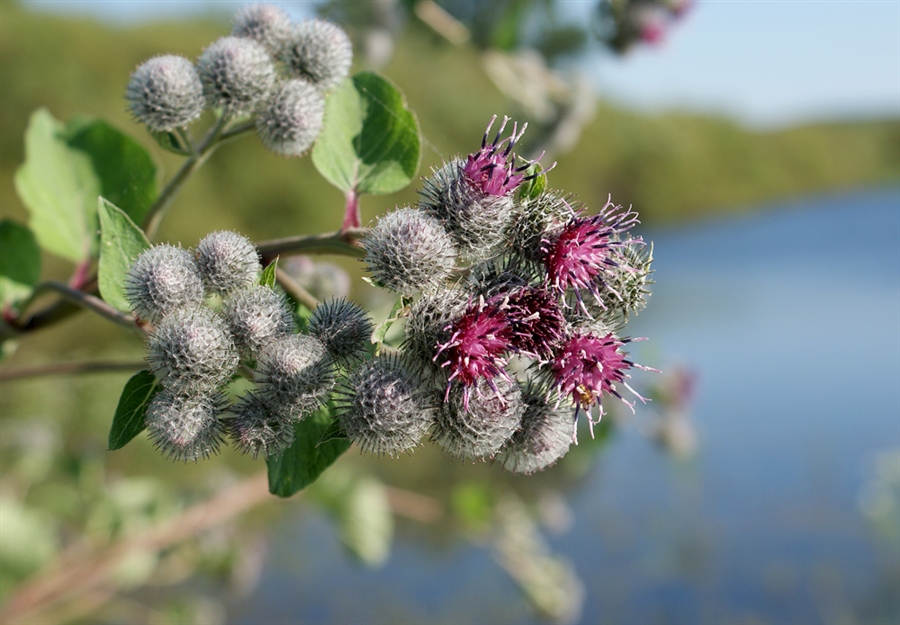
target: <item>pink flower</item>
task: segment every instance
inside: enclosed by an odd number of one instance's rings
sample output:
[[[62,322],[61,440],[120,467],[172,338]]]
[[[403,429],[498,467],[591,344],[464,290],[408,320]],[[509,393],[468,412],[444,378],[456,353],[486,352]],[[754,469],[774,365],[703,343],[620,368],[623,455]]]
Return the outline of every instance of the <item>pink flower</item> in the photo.
[[[590,217],[575,217],[553,238],[543,241],[542,248],[549,286],[561,295],[569,289],[574,290],[583,310],[581,290],[586,290],[593,294],[602,307],[598,288],[611,289],[605,277],[609,277],[613,271],[635,271],[624,264],[625,260],[620,250],[627,242],[619,240],[618,235],[628,230],[638,222],[636,212],[608,202],[598,214]],[[626,241],[631,244],[643,242],[639,238]]]
[[[525,286],[503,295],[506,314],[511,327],[511,343],[513,348],[528,355],[540,358],[549,358],[562,340],[564,335],[565,319],[556,297],[545,288]]]
[[[510,118],[504,116],[504,120],[493,141],[488,145],[488,135],[497,116],[494,115],[485,132],[480,150],[468,156],[462,169],[470,183],[488,195],[506,195],[518,187],[525,178],[524,171],[531,165],[530,161],[517,169],[515,165],[515,155],[512,150],[527,128],[527,122],[519,132],[517,125],[514,121],[513,132],[505,139],[499,139]]]
[[[450,373],[445,399],[449,396],[450,385],[456,379],[465,386],[465,405],[468,406],[469,389],[482,378],[497,392],[493,379],[499,376],[510,379],[504,368],[507,363],[506,355],[511,346],[512,329],[505,313],[496,303],[486,302],[482,297],[476,302],[471,302],[464,313],[445,328],[451,333],[449,338],[444,344],[438,344],[438,350],[434,357],[435,362],[443,356],[440,366],[447,369]]]

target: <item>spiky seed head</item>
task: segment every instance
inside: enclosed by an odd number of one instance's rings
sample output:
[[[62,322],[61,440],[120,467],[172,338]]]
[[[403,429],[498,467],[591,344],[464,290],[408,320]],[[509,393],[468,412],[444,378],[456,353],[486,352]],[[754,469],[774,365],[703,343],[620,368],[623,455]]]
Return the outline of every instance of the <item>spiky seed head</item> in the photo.
[[[443,283],[450,275],[456,263],[456,249],[451,238],[438,220],[416,209],[402,208],[382,216],[362,241],[366,250],[365,262],[375,281],[384,287],[404,295],[412,295],[419,292],[432,290]]]
[[[366,353],[366,348],[369,344],[373,329],[372,323],[367,313],[358,305],[343,299],[333,299],[318,305],[309,320],[308,333],[322,341],[334,361],[348,368],[362,359]]]
[[[184,395],[163,390],[154,397],[147,408],[145,421],[149,437],[156,448],[169,458],[176,461],[195,461],[217,453],[223,437],[223,424],[219,417],[225,400],[220,394],[199,394]]]
[[[229,410],[231,416],[225,420],[225,428],[236,449],[243,454],[251,454],[254,459],[261,453],[267,457],[278,456],[291,446],[294,440],[294,422],[289,414],[274,411],[266,405],[257,392],[249,391]]]
[[[228,382],[238,367],[239,356],[230,332],[224,320],[216,313],[205,307],[174,310],[163,318],[149,336],[147,344],[148,354],[147,359],[151,369],[167,390],[188,394],[194,394],[213,391]]]
[[[286,157],[302,156],[312,145],[322,131],[325,105],[324,97],[311,85],[304,80],[294,79],[280,84],[261,106],[256,118],[257,133],[264,146],[271,151]]]
[[[247,288],[256,283],[261,267],[259,256],[254,245],[248,239],[237,233],[230,231],[212,232],[199,242],[196,249],[197,262],[207,291],[211,294],[226,295],[237,290]]]
[[[253,39],[241,37],[227,36],[219,39],[207,47],[196,63],[206,99],[212,107],[222,107],[228,114],[233,115],[252,112],[271,90],[275,80],[275,70],[271,60],[264,47]]]
[[[282,59],[295,77],[308,81],[323,93],[329,92],[347,77],[352,63],[352,44],[346,33],[339,27],[332,23],[319,19],[313,19],[296,25],[289,43],[282,53]]]
[[[442,371],[434,360],[439,345],[444,343],[451,337],[448,328],[451,321],[465,311],[469,298],[461,289],[444,287],[433,292],[424,294],[411,305],[409,314],[406,319],[402,349],[411,364],[419,371],[433,373]]]
[[[509,252],[533,265],[541,265],[544,257],[542,242],[552,238],[560,232],[571,219],[584,210],[583,205],[575,200],[570,194],[556,190],[548,190],[534,198],[528,199],[519,204],[514,220],[510,228],[508,247]]]
[[[558,402],[554,396],[548,397],[548,391],[540,385],[529,381],[523,391],[524,414],[519,428],[505,444],[498,458],[502,466],[511,473],[530,474],[544,469],[552,465],[566,454],[574,441],[574,432],[575,424],[572,407],[568,402]]]
[[[249,288],[235,291],[223,303],[221,313],[228,324],[240,353],[245,358],[258,359],[261,352],[270,342],[283,338],[293,333],[295,329],[293,315],[287,300],[281,292],[267,286],[255,285]]]
[[[521,392],[517,383],[501,378],[496,378],[493,388],[483,379],[472,393],[466,393],[467,388],[460,385],[453,385],[446,400],[440,405],[431,438],[450,454],[463,459],[488,459],[494,456],[519,427],[525,410]]]
[[[364,363],[351,373],[345,385],[340,387],[337,399],[337,417],[344,432],[365,451],[378,455],[387,454],[394,457],[415,447],[426,433],[433,420],[433,395],[403,359],[393,355],[377,357]]]
[[[302,420],[324,404],[334,383],[334,364],[324,344],[317,338],[301,334],[295,334],[268,344],[260,353],[257,371],[260,379],[257,387],[261,400],[274,411],[290,415],[293,420]]]
[[[514,216],[514,202],[510,196],[485,194],[480,187],[473,185],[463,171],[464,165],[461,160],[453,160],[434,171],[431,177],[425,180],[420,195],[419,208],[440,221],[456,243],[460,254],[471,262],[483,260],[495,255],[501,250],[506,239],[508,227]]]
[[[158,323],[164,315],[177,309],[200,306],[204,299],[204,289],[198,266],[192,254],[188,251],[172,245],[163,244],[152,247],[141,253],[131,265],[126,275],[125,288],[125,296],[136,316],[152,323]]]
[[[150,59],[142,64],[133,72],[126,90],[126,97],[129,102],[131,111],[137,120],[146,125],[151,131],[160,132],[170,131],[187,125],[200,116],[206,105],[200,78],[193,64],[186,58],[175,55],[162,55]]]
[[[290,18],[285,11],[276,5],[265,3],[254,3],[240,8],[233,18],[232,35],[238,37],[246,37],[254,40],[263,45],[269,54],[276,57],[283,51],[291,37],[292,23]]]

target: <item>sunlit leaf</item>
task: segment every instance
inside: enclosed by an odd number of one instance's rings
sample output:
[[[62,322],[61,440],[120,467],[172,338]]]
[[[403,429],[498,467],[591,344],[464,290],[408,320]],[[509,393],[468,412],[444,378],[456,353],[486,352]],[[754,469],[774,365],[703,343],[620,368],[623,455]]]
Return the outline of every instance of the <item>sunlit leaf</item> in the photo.
[[[134,375],[126,384],[120,397],[113,420],[108,439],[108,450],[113,451],[122,448],[145,428],[145,417],[148,405],[153,398],[161,389],[156,377],[149,371],[143,370]]]
[[[149,248],[150,244],[144,233],[129,217],[126,213],[110,202],[101,197],[99,201],[98,212],[100,218],[101,236],[98,282],[102,298],[112,306],[123,312],[130,312],[130,307],[124,293],[125,277],[130,266],[140,253]]]
[[[33,233],[27,227],[5,218],[0,223],[0,309],[29,296],[40,278],[41,264],[40,251]]]

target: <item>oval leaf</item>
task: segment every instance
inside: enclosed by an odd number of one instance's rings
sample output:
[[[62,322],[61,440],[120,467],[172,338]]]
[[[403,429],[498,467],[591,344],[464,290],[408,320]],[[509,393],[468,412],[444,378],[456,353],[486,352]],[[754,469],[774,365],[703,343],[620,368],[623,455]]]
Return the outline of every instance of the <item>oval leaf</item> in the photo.
[[[344,438],[331,438],[326,441],[322,441],[324,433],[328,432],[332,421],[328,407],[318,411],[295,426],[295,439],[293,445],[279,456],[267,458],[269,489],[270,493],[282,497],[290,497],[315,481],[351,444],[349,440]]]
[[[278,262],[278,256],[273,261],[266,266],[261,273],[259,284],[263,286],[267,286],[271,288],[275,287],[277,283],[277,273],[276,273]]]
[[[41,264],[40,250],[34,235],[29,228],[5,218],[0,223],[0,308],[3,308],[29,296],[40,278]]]
[[[120,397],[113,420],[108,440],[108,450],[113,451],[123,447],[145,428],[145,417],[148,404],[161,389],[156,378],[151,372],[144,370],[134,375],[126,384]]]
[[[418,170],[421,148],[420,133],[417,118],[406,106],[402,93],[386,79],[374,73],[362,72],[345,81],[328,99],[326,106],[325,126],[315,145],[312,155],[313,162],[322,176],[345,192],[381,194],[397,191],[410,183]]]
[[[150,243],[143,232],[129,217],[123,210],[101,197],[98,203],[98,213],[100,218],[101,236],[98,282],[101,295],[104,300],[116,309],[128,313],[131,309],[124,294],[125,278],[129,267],[139,254],[150,247]]]

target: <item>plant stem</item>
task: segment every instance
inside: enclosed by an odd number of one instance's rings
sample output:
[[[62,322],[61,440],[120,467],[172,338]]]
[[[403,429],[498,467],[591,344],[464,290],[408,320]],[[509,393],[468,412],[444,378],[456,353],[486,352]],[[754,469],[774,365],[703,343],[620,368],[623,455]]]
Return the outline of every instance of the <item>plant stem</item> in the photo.
[[[311,310],[315,310],[319,303],[317,299],[285,272],[281,268],[276,268],[276,279],[278,283],[291,297]]]
[[[341,233],[353,229],[357,229],[361,227],[361,219],[359,201],[359,194],[353,189],[349,189],[346,194],[346,202],[345,213],[341,229]]]
[[[46,289],[57,292],[66,300],[80,307],[90,310],[107,319],[132,331],[144,332],[133,316],[120,312],[96,296],[70,287],[62,283],[54,281],[49,281],[36,286],[35,294]]]
[[[367,233],[367,229],[354,228],[336,232],[323,234],[289,237],[264,241],[257,244],[257,249],[264,260],[280,256],[305,253],[327,253],[361,258],[365,258],[365,250],[357,245],[356,241]]]
[[[94,362],[80,362],[58,363],[28,367],[0,369],[0,382],[5,382],[54,375],[75,375],[95,373],[110,373],[126,371],[136,371],[147,368],[147,363],[143,361],[129,362],[109,362],[98,361]]]

